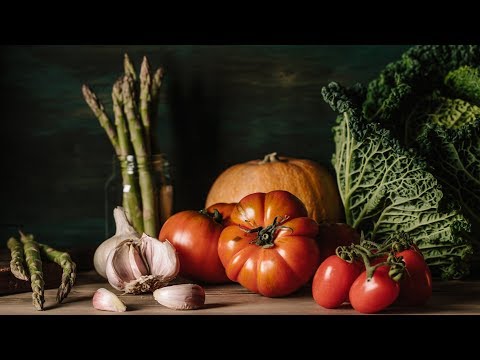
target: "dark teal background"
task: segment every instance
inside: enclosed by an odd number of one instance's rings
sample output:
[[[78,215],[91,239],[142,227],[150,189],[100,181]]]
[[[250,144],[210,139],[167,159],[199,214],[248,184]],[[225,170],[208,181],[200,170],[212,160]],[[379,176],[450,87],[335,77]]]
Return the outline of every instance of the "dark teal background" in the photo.
[[[162,46],[97,46],[26,46],[2,47],[0,55],[1,133],[0,144],[2,153],[0,222],[2,239],[14,234],[18,225],[49,244],[65,246],[97,245],[104,240],[104,185],[112,170],[112,148],[103,130],[81,96],[81,84],[89,83],[111,113],[111,86],[122,72],[123,53],[128,52],[138,68],[143,55],[147,55],[153,67],[163,66],[166,74],[159,107],[158,142],[161,150],[167,153],[173,165],[175,190],[175,210],[200,209],[203,205],[209,188],[216,176],[225,168],[236,163],[261,158],[264,154],[275,151],[282,155],[312,159],[328,165],[334,148],[330,130],[335,116],[321,98],[321,87],[333,80],[349,85],[370,80],[389,62],[397,59],[408,46]]]

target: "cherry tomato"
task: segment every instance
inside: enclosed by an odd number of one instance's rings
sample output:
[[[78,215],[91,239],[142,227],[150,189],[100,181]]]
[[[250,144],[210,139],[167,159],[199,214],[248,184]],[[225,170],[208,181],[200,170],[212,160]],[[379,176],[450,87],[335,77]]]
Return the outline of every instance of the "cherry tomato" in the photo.
[[[321,306],[329,309],[336,308],[343,304],[348,298],[350,287],[363,270],[362,264],[354,262],[350,263],[342,259],[336,255],[332,255],[325,259],[321,264],[317,270],[313,279],[312,286],[312,292],[315,302]]]
[[[367,275],[366,271],[362,272],[352,285],[349,292],[349,299],[354,309],[362,313],[375,313],[384,309],[393,303],[398,297],[400,290],[400,285],[388,276],[389,266],[380,266],[375,270],[371,279],[367,279]]]
[[[405,263],[405,271],[400,283],[400,293],[398,299],[398,304],[409,306],[424,305],[432,295],[432,281],[430,269],[426,263],[421,252],[416,250],[417,248],[413,247],[396,254],[396,256],[402,256]]]

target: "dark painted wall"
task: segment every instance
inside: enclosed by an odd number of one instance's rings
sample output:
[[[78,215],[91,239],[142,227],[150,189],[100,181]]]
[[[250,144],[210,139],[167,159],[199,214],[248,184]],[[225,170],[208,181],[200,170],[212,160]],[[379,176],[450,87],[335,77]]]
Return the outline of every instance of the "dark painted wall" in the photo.
[[[276,151],[284,155],[309,158],[328,165],[333,149],[330,128],[335,117],[321,97],[320,88],[333,79],[347,85],[370,80],[386,64],[400,56],[407,46],[153,46],[65,46],[3,47],[0,54],[1,135],[2,170],[0,218],[0,236],[4,239],[15,232],[14,224],[20,224],[48,243],[71,246],[100,243],[104,238],[104,185],[112,170],[112,149],[102,129],[83,100],[80,89],[83,82],[91,85],[110,112],[111,108],[110,92],[112,83],[122,72],[123,53],[128,52],[138,67],[143,55],[147,55],[153,67],[163,65],[166,72],[159,113],[158,139],[161,150],[167,153],[173,165],[176,195],[175,210],[202,208],[211,183],[221,171],[232,164],[262,157],[266,153]]]

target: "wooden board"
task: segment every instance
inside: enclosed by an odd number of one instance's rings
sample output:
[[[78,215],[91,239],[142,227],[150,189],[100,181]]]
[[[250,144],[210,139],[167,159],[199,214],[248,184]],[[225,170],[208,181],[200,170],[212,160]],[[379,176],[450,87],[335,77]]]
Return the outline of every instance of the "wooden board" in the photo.
[[[274,315],[346,315],[359,314],[346,305],[342,309],[330,310],[323,309],[314,302],[309,287],[305,287],[295,294],[284,298],[267,298],[250,292],[237,284],[206,286],[206,304],[204,308],[190,311],[177,311],[168,309],[156,303],[151,294],[141,295],[126,295],[121,297],[130,311],[116,315],[210,315],[255,315],[259,314]],[[93,272],[79,274],[77,284],[63,305],[55,304],[56,289],[46,290],[46,306],[43,312],[36,311],[31,304],[31,293],[26,293],[0,296],[0,315],[106,315],[114,313],[95,310],[92,306],[91,301],[94,291],[101,287],[113,290],[103,279]],[[480,281],[451,281],[449,282],[435,282],[433,296],[428,305],[420,308],[407,309],[394,307],[382,314],[439,314],[444,315],[457,314],[468,315],[473,314],[480,315]]]

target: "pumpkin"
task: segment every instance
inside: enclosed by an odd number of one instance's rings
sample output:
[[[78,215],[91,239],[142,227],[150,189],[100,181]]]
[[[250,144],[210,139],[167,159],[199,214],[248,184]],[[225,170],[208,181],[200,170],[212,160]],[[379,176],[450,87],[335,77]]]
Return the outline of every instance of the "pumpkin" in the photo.
[[[343,209],[335,179],[326,168],[311,160],[286,157],[278,157],[276,152],[265,156],[264,160],[254,160],[231,166],[218,176],[211,188],[206,199],[206,208],[216,203],[236,203],[249,194],[260,192],[266,193],[276,190],[285,190],[295,195],[303,202],[307,209],[309,217],[319,222],[341,222],[343,218]]]

